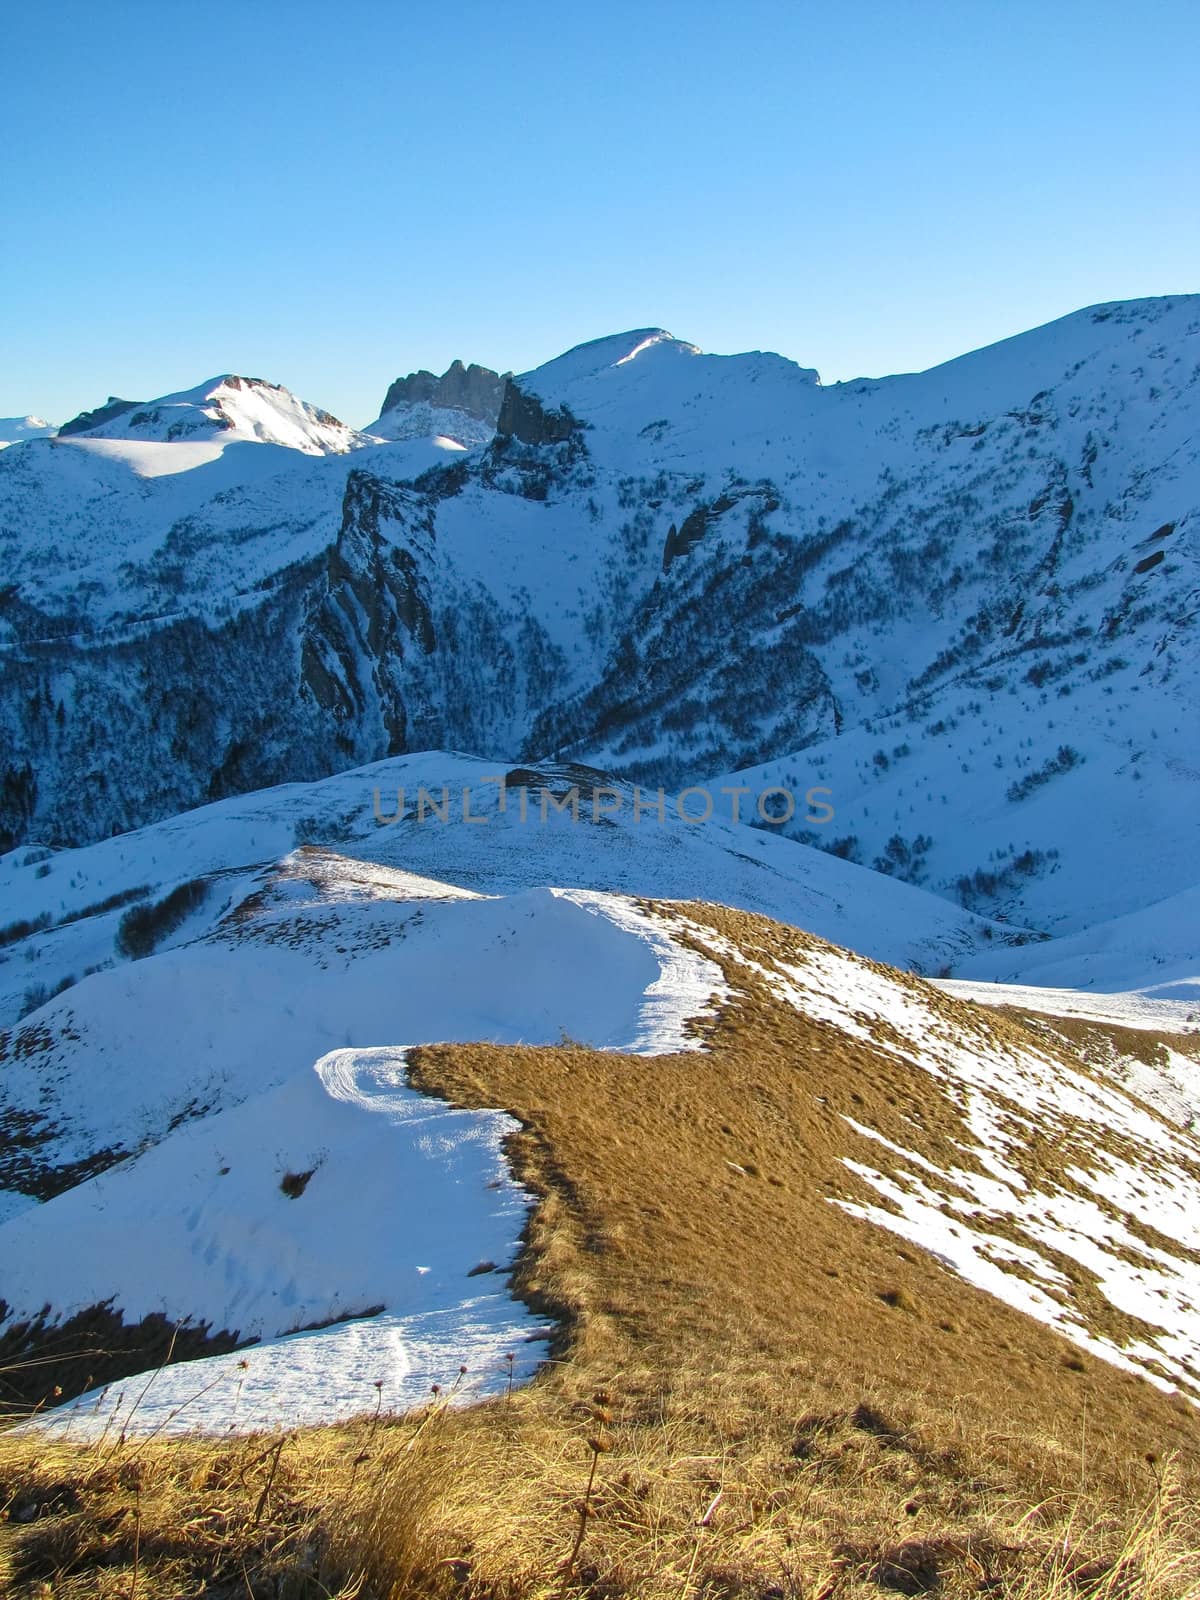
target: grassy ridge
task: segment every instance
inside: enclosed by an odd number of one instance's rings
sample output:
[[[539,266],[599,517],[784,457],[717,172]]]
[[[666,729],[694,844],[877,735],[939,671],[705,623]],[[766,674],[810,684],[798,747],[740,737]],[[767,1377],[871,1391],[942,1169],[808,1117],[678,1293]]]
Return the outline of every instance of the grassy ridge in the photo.
[[[513,1279],[516,1291],[560,1323],[550,1364],[530,1388],[462,1411],[446,1404],[456,1375],[422,1412],[256,1439],[108,1440],[79,1446],[11,1433],[0,1440],[0,1577],[15,1597],[319,1596],[689,1600],[746,1595],[773,1600],[876,1600],[896,1593],[1020,1600],[1181,1600],[1200,1595],[1200,1418],[1191,1405],[1080,1351],[1057,1333],[951,1275],[932,1257],[828,1201],[859,1194],[843,1159],[858,1146],[845,1117],[891,1132],[920,1104],[926,1151],[958,1150],[959,1117],[903,1059],[780,1002],[753,966],[760,955],[802,950],[806,936],[743,914],[691,906],[689,916],[730,943],[723,965],[734,996],[707,1030],[706,1051],[646,1060],[579,1047],[426,1046],[411,1059],[415,1085],[464,1105],[505,1106],[521,1121],[509,1158],[539,1199]],[[970,1011],[996,1038],[1029,1039],[1018,1020]]]

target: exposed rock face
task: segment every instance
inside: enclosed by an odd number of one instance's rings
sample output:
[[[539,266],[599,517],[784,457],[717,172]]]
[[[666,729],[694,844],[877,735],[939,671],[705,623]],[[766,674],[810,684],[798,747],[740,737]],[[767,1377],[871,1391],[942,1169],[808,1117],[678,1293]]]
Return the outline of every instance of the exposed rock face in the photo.
[[[382,409],[381,416],[401,405],[430,404],[436,407],[460,410],[494,427],[500,410],[507,379],[488,368],[473,363],[467,367],[457,358],[441,377],[423,369],[395,380],[388,389]]]
[[[705,536],[716,519],[735,508],[739,501],[748,498],[762,503],[758,508],[759,516],[770,515],[779,509],[780,501],[774,493],[760,488],[720,494],[710,505],[699,505],[690,512],[678,527],[673,522],[669,528],[662,559],[662,571],[665,576],[676,559],[688,554]]]
[[[332,722],[342,743],[352,746],[367,726],[377,749],[381,731],[389,754],[406,749],[405,658],[414,649],[429,655],[437,646],[429,599],[428,573],[433,543],[432,519],[417,497],[366,472],[352,471],[347,478],[341,530],[328,556],[325,578],[310,602],[309,619],[302,638],[301,699],[310,694],[322,717]]]
[[[83,411],[58,429],[60,438],[86,433],[143,404],[143,402],[126,400],[110,395],[105,404],[91,411]]]
[[[506,383],[496,425],[498,433],[502,436],[515,438],[528,445],[537,446],[562,443],[579,431],[581,425],[566,407],[557,410],[545,408],[537,397],[521,390],[511,376]]]

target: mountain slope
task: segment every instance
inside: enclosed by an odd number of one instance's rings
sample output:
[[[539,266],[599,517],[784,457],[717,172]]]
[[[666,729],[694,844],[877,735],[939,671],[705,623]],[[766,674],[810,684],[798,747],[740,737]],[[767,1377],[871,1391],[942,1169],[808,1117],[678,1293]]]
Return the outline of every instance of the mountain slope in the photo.
[[[6,1348],[37,1350],[98,1308],[133,1329],[186,1323],[211,1339],[264,1341],[242,1355],[161,1376],[137,1426],[166,1427],[190,1394],[210,1396],[181,1425],[258,1427],[281,1414],[328,1420],[368,1404],[368,1374],[385,1379],[390,1404],[412,1404],[456,1352],[485,1390],[508,1382],[503,1349],[537,1330],[474,1268],[511,1262],[524,1215],[520,1196],[498,1176],[500,1138],[517,1125],[424,1103],[405,1082],[465,1085],[479,1071],[527,1128],[619,1071],[628,1088],[592,1116],[610,1151],[590,1165],[619,1172],[625,1211],[640,1205],[632,1151],[676,1102],[675,1142],[691,1151],[676,1175],[675,1225],[703,1236],[699,1183],[729,1240],[751,1238],[759,1188],[779,1190],[779,1212],[767,1254],[784,1256],[802,1232],[808,1273],[837,1261],[845,1281],[824,1290],[822,1317],[844,1299],[866,1328],[927,1303],[942,1320],[976,1319],[990,1340],[1007,1330],[1011,1362],[1036,1353],[1053,1388],[1063,1363],[1040,1324],[1109,1366],[1200,1402],[1195,1211],[1200,1203],[1200,1147],[1187,1127],[1129,1093],[1117,1073],[1088,1066],[1066,1046],[790,927],[719,907],[555,888],[491,897],[311,848],[256,873],[212,881],[213,905],[174,948],[93,976],[2,1036],[9,1219],[0,1225]],[[961,1386],[978,1350],[943,1332],[921,1354]],[[103,1428],[116,1391],[74,1415]],[[649,1282],[641,1265],[624,1290],[632,1307]],[[617,1235],[598,1249],[634,1272]],[[787,1315],[799,1333],[809,1297]],[[892,1234],[918,1250],[897,1260]],[[292,1329],[331,1322],[315,1339]]]
[[[425,747],[501,752],[506,760],[573,759],[644,784],[735,781],[829,787],[836,819],[820,834],[797,816],[790,831],[979,910],[1057,934],[1139,910],[1189,881],[1198,850],[1189,710],[1195,698],[1198,300],[1185,297],[1097,307],[923,374],[830,387],[778,355],[710,356],[654,328],[593,342],[507,384],[493,442],[436,457],[428,444],[376,445],[326,460],[230,445],[219,462],[150,479],[135,462],[102,458],[104,428],[131,429],[127,412],[72,447],[39,443],[0,461],[0,532],[13,582],[0,598],[5,674],[0,820],[10,839],[85,840],[218,795]],[[182,465],[186,440],[142,446]],[[97,552],[80,583],[79,547]]]
[[[695,904],[624,906],[597,895],[595,916],[637,946],[651,929],[690,964],[715,964],[726,992],[686,1051],[636,1057],[567,1040],[546,1047],[449,1044],[406,1051],[406,1066],[429,1110],[426,1150],[414,1150],[405,1120],[344,1102],[322,1108],[331,1129],[324,1163],[280,1192],[274,1159],[298,1132],[290,1118],[221,1136],[222,1114],[192,1125],[231,1170],[178,1158],[170,1184],[143,1188],[147,1235],[191,1197],[196,1235],[208,1239],[220,1184],[239,1184],[252,1205],[233,1241],[243,1258],[259,1221],[286,1228],[285,1252],[343,1214],[349,1262],[373,1247],[377,1266],[438,1235],[438,1214],[353,1207],[354,1187],[375,1199],[380,1176],[456,1163],[444,1134],[499,1105],[522,1123],[505,1154],[536,1196],[510,1282],[515,1295],[557,1321],[549,1359],[533,1384],[508,1384],[532,1347],[483,1339],[496,1279],[477,1270],[464,1316],[393,1318],[396,1343],[371,1340],[386,1312],[147,1374],[3,1435],[0,1463],[11,1513],[0,1526],[0,1578],[21,1598],[50,1582],[70,1600],[117,1590],[167,1598],[222,1583],[264,1592],[446,1595],[447,1586],[529,1600],[571,1584],[644,1600],[676,1600],[685,1586],[716,1594],[1019,1594],[1033,1600],[1112,1590],[1163,1600],[1191,1597],[1196,1569],[1197,1409],[1181,1392],[1161,1392],[1175,1363],[1193,1386],[1195,1317],[1171,1331],[1196,1267],[1181,1210],[1196,1181],[1194,1140],[1045,1038],[771,922]],[[420,948],[416,910],[481,909],[426,884],[409,888],[328,859],[322,880],[287,904],[300,882],[285,872],[242,922],[338,962],[347,926],[366,914],[378,928],[399,915]],[[340,1049],[310,1078],[399,1097],[391,1052]],[[95,1367],[64,1361],[50,1329],[38,1347],[73,1389]],[[532,932],[540,912],[503,901],[482,906]],[[111,1180],[110,1198],[154,1168],[150,1152]],[[345,1141],[347,1119],[374,1125],[378,1146]],[[1128,1216],[1122,1161],[1143,1160]],[[333,1428],[302,1425],[350,1406],[358,1417]],[[281,1395],[288,1411],[270,1435],[238,1433],[278,1414]],[[443,1262],[463,1287],[464,1240]],[[498,1390],[489,1404],[457,1406],[481,1385]],[[666,972],[646,1001],[680,995]],[[87,1331],[113,1348],[113,1328],[98,1320]],[[56,1200],[41,1209],[49,1243]]]
[[[144,405],[110,401],[108,409],[122,407],[111,417],[98,412],[78,419],[69,428],[69,437],[161,443],[250,440],[283,446],[310,454],[344,453],[360,442],[360,437],[331,415],[298,399],[280,385],[228,374]]]
[[[509,895],[559,882],[589,889],[685,898],[701,883],[715,900],[795,921],[880,959],[933,973],[995,945],[999,955],[1021,932],[993,925],[903,883],[882,881],[860,868],[758,829],[715,817],[707,824],[684,823],[670,808],[635,811],[632,789],[604,784],[600,774],[550,768],[508,772],[474,758],[432,753],[400,758],[309,785],[293,785],[226,801],[81,849],[58,852],[19,848],[0,859],[0,901],[16,915],[0,929],[0,1026],[8,1026],[49,996],[118,961],[115,939],[130,907],[156,903],[198,879],[213,886],[160,945],[200,935],[227,913],[259,872],[294,849],[332,850],[384,869],[457,884],[466,892]]]
[[[429,1390],[430,1327],[445,1322],[461,1339],[453,1360],[499,1367],[502,1349],[538,1331],[495,1286],[468,1281],[479,1261],[508,1262],[525,1218],[523,1199],[505,1175],[499,1145],[516,1124],[446,1111],[405,1090],[405,1039],[456,1037],[551,1041],[566,1032],[640,1053],[683,1046],[682,1021],[703,1009],[720,973],[675,947],[626,901],[545,891],[489,900],[403,874],[303,856],[264,876],[204,940],[93,983],[65,1013],[52,1010],[5,1045],[7,1114],[43,1085],[37,1159],[44,1187],[86,1168],[101,1173],[21,1211],[4,1226],[3,1295],[11,1327],[50,1305],[62,1320],[110,1304],[134,1325],[157,1313],[245,1340],[274,1339],[298,1327],[359,1319],[339,1334],[250,1357],[250,1376],[236,1387],[250,1425],[301,1410],[310,1418],[343,1416],[362,1401],[348,1378],[374,1362],[412,1403]],[[183,1393],[168,1383],[152,1409],[160,1420]],[[448,976],[470,968],[470,1000]],[[410,1219],[398,1233],[385,1219]],[[43,1087],[54,1080],[52,1110]]]

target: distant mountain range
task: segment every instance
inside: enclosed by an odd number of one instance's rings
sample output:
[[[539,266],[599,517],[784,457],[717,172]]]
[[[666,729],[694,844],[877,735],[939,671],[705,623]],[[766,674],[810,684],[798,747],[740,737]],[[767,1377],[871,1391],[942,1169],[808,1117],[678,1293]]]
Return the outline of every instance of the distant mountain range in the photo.
[[[506,761],[571,760],[647,786],[725,783],[829,788],[834,818],[818,826],[798,812],[781,831],[1038,933],[1066,934],[1140,910],[1193,884],[1200,855],[1195,728],[1200,297],[1097,306],[922,374],[833,385],[778,355],[710,356],[657,328],[592,341],[519,378],[460,364],[393,383],[377,422],[359,432],[274,385],[231,375],[151,402],[116,401],[0,455],[0,824],[5,842],[83,843],[224,796],[420,749],[451,748]]]
[[[0,418],[0,449],[33,438],[49,436],[55,432],[53,426],[41,418],[31,415],[18,417]]]

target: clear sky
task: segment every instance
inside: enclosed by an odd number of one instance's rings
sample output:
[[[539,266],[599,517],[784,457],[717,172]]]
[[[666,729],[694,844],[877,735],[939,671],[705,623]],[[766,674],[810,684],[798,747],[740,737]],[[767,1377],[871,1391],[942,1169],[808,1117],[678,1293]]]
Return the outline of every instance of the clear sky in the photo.
[[[657,324],[710,350],[777,349],[833,379],[921,368],[1097,301],[1200,289],[1199,5],[1171,0],[858,0],[658,0],[458,0],[454,5],[284,0],[60,0],[3,7],[0,26],[0,415],[35,411],[57,422],[112,393],[147,399],[229,370],[281,382],[357,425],[376,415],[388,380],[421,365],[441,371],[454,356],[520,372],[587,338]]]

